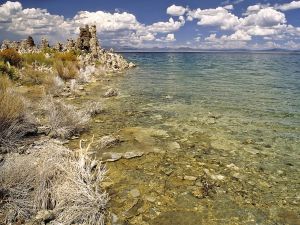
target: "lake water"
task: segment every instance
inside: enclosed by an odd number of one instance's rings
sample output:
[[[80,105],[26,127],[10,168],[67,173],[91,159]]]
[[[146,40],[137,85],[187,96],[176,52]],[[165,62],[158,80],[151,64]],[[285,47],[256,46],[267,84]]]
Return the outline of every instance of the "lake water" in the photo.
[[[119,160],[108,165],[113,184],[111,188],[112,196],[112,210],[118,217],[128,221],[132,224],[288,224],[299,224],[300,176],[300,54],[276,53],[269,54],[257,53],[124,53],[127,59],[136,63],[138,67],[128,71],[113,84],[119,89],[121,95],[108,104],[109,114],[95,118],[106,122],[94,123],[92,132],[100,136],[112,133],[118,134],[124,141],[119,145],[106,151],[117,152],[139,151],[145,153],[143,157],[126,160]],[[131,196],[132,191],[139,190],[139,196]],[[100,90],[95,88],[93,97]]]

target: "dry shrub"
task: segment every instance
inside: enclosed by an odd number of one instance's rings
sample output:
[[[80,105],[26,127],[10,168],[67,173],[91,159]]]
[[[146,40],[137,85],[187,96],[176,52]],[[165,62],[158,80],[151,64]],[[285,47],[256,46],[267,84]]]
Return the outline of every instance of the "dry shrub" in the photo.
[[[86,129],[90,116],[86,112],[77,110],[74,106],[68,105],[64,103],[59,100],[56,100],[49,96],[48,95],[45,99],[43,104],[48,122],[52,130],[52,136],[64,139],[68,139],[75,135],[79,134]]]
[[[2,92],[6,92],[8,89],[12,87],[12,83],[8,78],[4,76],[5,77],[0,77],[0,93]]]
[[[2,195],[2,204],[0,208],[0,213],[6,221],[0,221],[0,223],[7,224],[14,222],[18,219],[25,219],[29,218],[34,212],[34,201],[32,200],[34,196],[32,192],[33,187],[36,182],[36,176],[33,171],[35,172],[36,168],[35,162],[37,160],[26,155],[21,156],[17,154],[8,155],[0,171],[0,191]]]
[[[0,107],[1,105],[0,112],[0,152],[5,152],[12,151],[18,141],[25,135],[30,131],[32,131],[33,124],[26,111],[26,108],[24,102],[20,96],[15,93],[10,83],[6,77],[0,77]]]
[[[77,63],[77,62],[64,61],[60,60],[56,60],[54,64],[54,67],[59,77],[60,77],[65,81],[72,79],[75,79],[78,75],[79,71],[79,67]]]
[[[52,75],[47,76],[45,80],[44,81],[43,86],[44,84],[46,94],[50,94],[56,96],[60,94],[62,92],[65,85],[63,80],[58,76],[56,76],[52,74]]]
[[[75,62],[77,61],[77,57],[75,53],[71,51],[69,52],[58,52],[54,54],[54,58],[59,61],[63,61],[63,62],[67,61],[71,62]]]
[[[50,66],[53,64],[53,59],[49,58],[47,58],[45,54],[41,52],[39,53],[26,53],[22,55],[23,59],[23,61],[27,63],[28,64],[32,65],[34,62],[34,64]]]
[[[17,67],[21,65],[22,59],[21,55],[15,50],[13,49],[6,49],[1,51],[0,52],[0,59],[2,59],[5,63],[8,62],[9,62],[10,65],[15,66]]]
[[[103,107],[103,104],[100,102],[89,102],[85,105],[86,111],[86,113],[91,116],[95,116],[104,112],[105,111]]]
[[[0,214],[5,215],[5,221],[0,221],[5,224],[12,223],[18,220],[26,220],[33,219],[39,210],[52,210],[55,215],[54,224],[58,223],[66,225],[73,224],[88,224],[93,225],[104,224],[104,219],[106,212],[105,208],[108,201],[108,196],[106,192],[100,189],[100,185],[105,177],[106,170],[100,162],[89,159],[87,151],[82,149],[77,156],[61,145],[50,141],[34,147],[36,149],[31,149],[27,155],[11,155],[7,157],[0,171],[0,189],[3,194],[2,206],[0,209]]]
[[[21,78],[24,83],[27,84],[41,85],[42,84],[46,81],[47,77],[50,76],[49,73],[33,69],[34,68],[29,67],[22,70],[22,74]]]

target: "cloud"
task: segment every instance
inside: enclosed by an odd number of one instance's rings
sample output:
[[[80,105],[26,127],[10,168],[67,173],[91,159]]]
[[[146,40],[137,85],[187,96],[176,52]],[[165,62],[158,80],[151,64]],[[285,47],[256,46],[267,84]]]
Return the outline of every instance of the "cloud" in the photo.
[[[147,29],[152,32],[167,33],[176,31],[180,29],[185,23],[185,21],[184,20],[176,21],[175,22],[173,18],[170,18],[168,22],[158,22],[153,24],[149,26],[147,26]]]
[[[150,45],[172,43],[176,41],[174,33],[180,30],[184,25],[190,21],[196,21],[198,26],[205,27],[213,27],[214,33],[205,38],[196,37],[190,40],[184,40],[201,47],[206,44],[207,48],[211,47],[226,48],[235,46],[239,48],[245,46],[256,48],[260,46],[268,46],[279,41],[290,44],[284,44],[285,47],[297,47],[300,39],[300,27],[294,27],[288,23],[284,11],[300,8],[299,1],[294,1],[280,5],[260,4],[250,5],[242,15],[238,16],[233,13],[233,6],[237,1],[229,1],[222,7],[203,9],[198,8],[194,9],[190,9],[187,7],[172,5],[166,9],[167,14],[171,16],[176,16],[176,19],[171,18],[166,21],[158,21],[151,24],[144,24],[139,21],[134,14],[117,10],[113,12],[97,11],[93,12],[87,11],[79,11],[71,18],[66,19],[64,16],[51,14],[46,9],[34,8],[23,8],[21,3],[8,1],[0,6],[0,26],[1,38],[10,38],[19,39],[31,35],[38,40],[42,36],[48,36],[52,42],[57,41],[64,41],[66,38],[73,37],[79,32],[79,27],[86,24],[95,24],[101,41],[102,45],[109,46],[113,45],[142,47]],[[255,45],[254,42],[259,39],[266,44]],[[180,38],[176,43],[179,47]]]
[[[168,34],[164,37],[163,37],[156,39],[156,41],[161,42],[172,42],[176,41],[175,36],[173,33],[169,33],[171,34]]]
[[[13,2],[9,1],[0,6],[0,24],[8,22],[11,22],[11,15],[15,15],[16,14],[22,10],[22,5],[18,2]]]
[[[227,41],[249,41],[253,38],[246,32],[241,30],[239,30],[237,31],[231,35],[223,35],[221,38],[222,40]]]
[[[221,43],[232,41],[250,41],[252,37],[245,32],[239,30],[234,33],[230,35],[222,35],[219,39],[216,34],[212,34],[205,38],[205,41],[212,42],[223,42]]]
[[[233,10],[234,6],[233,8],[233,5],[226,5],[222,8],[229,10]]]
[[[201,37],[199,36],[197,37],[195,37],[194,40],[196,42],[200,42],[201,41]]]
[[[168,7],[166,12],[168,12],[166,13],[172,16],[180,16],[184,15],[187,10],[186,8],[181,6],[177,6],[173,4],[174,5],[172,5],[169,7]]]
[[[238,17],[229,12],[228,10],[223,7],[218,7],[215,9],[205,9],[203,10],[199,8],[195,10],[190,10],[187,15],[188,15],[188,20],[197,19],[198,19],[198,23],[196,24],[203,26],[217,26],[221,28],[223,30],[228,30],[232,29],[239,24],[239,20]]]
[[[300,1],[292,1],[292,2],[283,4],[281,5],[277,4],[276,3],[275,8],[282,11],[286,11],[295,9],[299,9],[300,7]]]
[[[185,23],[184,17],[180,15],[177,22],[172,18],[165,22],[161,21],[146,25],[139,22],[134,14],[124,12],[116,11],[113,13],[101,11],[90,12],[88,11],[79,11],[73,18],[65,19],[64,16],[50,14],[46,9],[34,8],[23,8],[21,2],[11,2],[9,1],[4,4],[0,5],[0,33],[6,35],[0,35],[7,37],[24,38],[29,35],[31,35],[39,39],[43,36],[47,36],[52,42],[57,41],[63,41],[71,36],[75,37],[75,36],[79,31],[79,27],[86,24],[95,24],[101,39],[102,44],[109,45],[113,44],[120,45],[127,45],[142,46],[143,43],[155,41],[157,35],[166,33],[168,34],[163,40],[167,42],[175,41],[176,40],[173,33],[181,28]],[[181,7],[171,7],[171,13],[175,8],[177,11],[177,15],[182,14],[177,10]]]
[[[258,13],[261,9],[269,7],[269,4],[263,5],[265,4],[258,4],[254,5],[248,6],[246,12],[242,15],[247,16],[253,14],[254,14]]]
[[[242,19],[241,20],[241,25],[244,26],[251,26],[266,27],[270,27],[278,25],[278,24],[282,24],[286,23],[286,19],[284,14],[275,10],[275,9],[272,8],[270,7],[268,8],[264,8],[260,9],[255,13],[253,13],[246,17]]]
[[[9,33],[18,35],[22,36],[27,35],[46,35],[58,37],[62,38],[63,36],[70,35],[73,31],[71,24],[66,21],[63,16],[53,15],[49,13],[46,9],[33,8],[29,9],[23,9],[21,3],[17,2],[11,2],[9,1],[4,4],[0,6],[0,29],[1,33]]]
[[[139,23],[134,15],[126,12],[120,13],[109,13],[101,11],[92,12],[84,11],[79,11],[75,16],[73,20],[76,23],[80,25],[85,24],[93,24],[97,25],[97,29],[101,32],[106,32],[106,31],[110,32],[127,29],[130,30],[137,30],[143,26]]]

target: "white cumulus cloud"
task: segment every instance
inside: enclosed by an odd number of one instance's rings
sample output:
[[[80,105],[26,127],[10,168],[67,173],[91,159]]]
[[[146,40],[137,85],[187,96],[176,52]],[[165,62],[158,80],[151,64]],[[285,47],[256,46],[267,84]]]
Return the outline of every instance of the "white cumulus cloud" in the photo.
[[[275,8],[280,10],[282,11],[286,11],[296,9],[300,9],[300,1],[291,1],[293,2],[283,4],[281,5],[277,4],[276,3]]]
[[[168,7],[166,12],[168,12],[166,13],[172,16],[180,16],[184,15],[187,10],[185,7],[181,6],[177,6],[173,4],[174,5],[172,5],[169,7]]]
[[[194,19],[198,19],[198,25],[207,26],[217,26],[221,28],[223,30],[228,30],[232,29],[239,24],[239,20],[238,17],[229,12],[228,10],[222,7],[218,7],[215,9],[205,9],[203,10],[199,8],[195,10],[190,10],[188,13],[188,17],[191,21],[192,17]]]

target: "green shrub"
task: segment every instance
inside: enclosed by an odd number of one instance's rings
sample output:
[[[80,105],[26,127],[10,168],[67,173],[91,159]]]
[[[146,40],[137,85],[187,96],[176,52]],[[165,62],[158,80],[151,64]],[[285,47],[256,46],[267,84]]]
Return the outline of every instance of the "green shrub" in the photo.
[[[23,59],[23,61],[30,65],[34,63],[41,65],[51,66],[53,62],[53,59],[49,58],[48,59],[44,53],[26,53],[22,55]]]
[[[21,66],[22,58],[21,56],[16,50],[12,49],[6,49],[1,51],[0,52],[0,59],[1,59],[6,63],[8,62],[10,65],[18,67]]]
[[[18,79],[17,78],[16,72],[14,68],[10,66],[6,63],[4,61],[0,61],[0,74],[1,78],[3,76],[7,76],[12,80]]]

